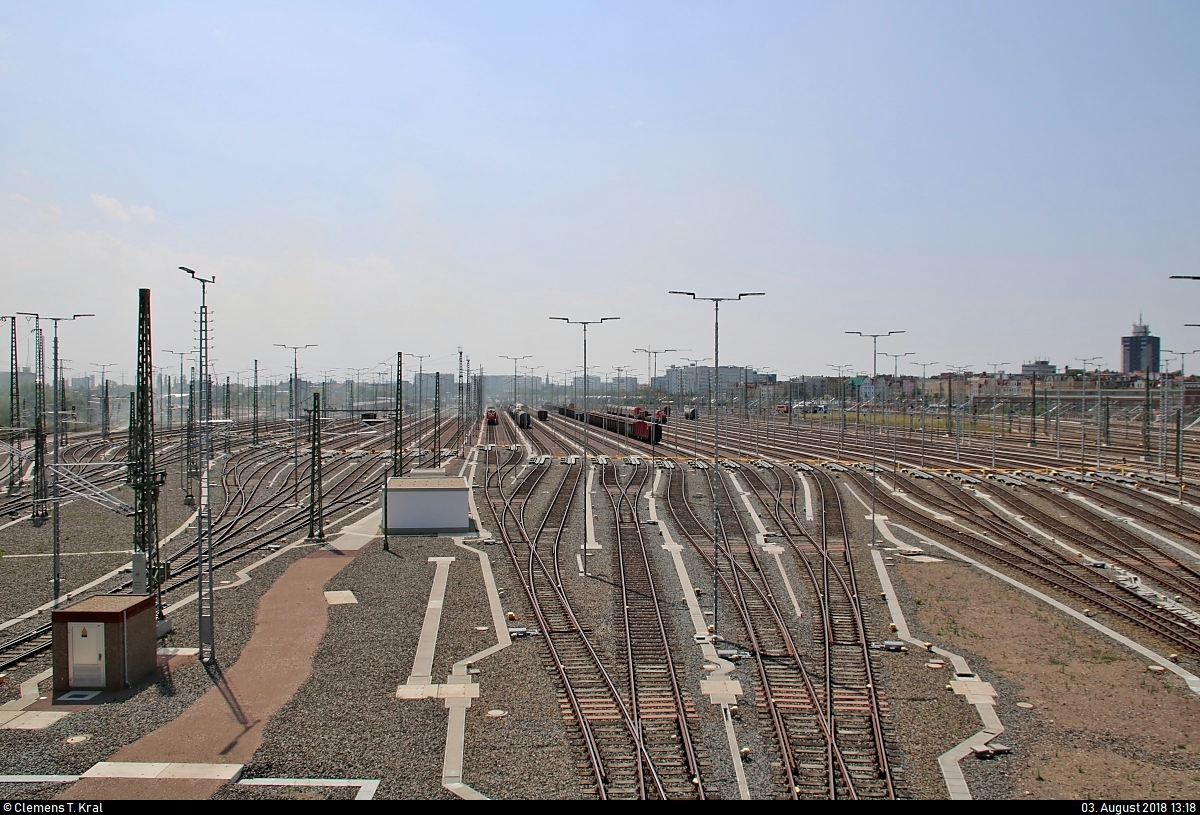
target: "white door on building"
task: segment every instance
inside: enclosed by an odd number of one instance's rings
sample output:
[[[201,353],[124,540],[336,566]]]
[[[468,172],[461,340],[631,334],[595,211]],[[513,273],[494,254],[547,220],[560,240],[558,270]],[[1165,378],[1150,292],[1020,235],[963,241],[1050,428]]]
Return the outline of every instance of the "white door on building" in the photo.
[[[69,635],[69,683],[72,688],[105,687],[105,676],[104,623],[68,623]]]

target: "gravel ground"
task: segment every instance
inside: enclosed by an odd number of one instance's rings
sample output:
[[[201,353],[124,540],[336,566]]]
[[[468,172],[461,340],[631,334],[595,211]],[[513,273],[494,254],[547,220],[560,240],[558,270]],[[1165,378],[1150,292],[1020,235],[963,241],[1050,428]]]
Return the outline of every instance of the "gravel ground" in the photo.
[[[80,711],[43,730],[0,730],[0,773],[21,774],[78,774],[146,734],[171,721],[212,686],[203,667],[196,663],[179,667],[157,683],[149,685],[124,702],[97,706]],[[218,662],[227,666],[234,663],[254,629],[254,616],[259,598],[291,563],[313,551],[309,545],[288,551],[253,572],[247,584],[215,593],[215,610]],[[171,615],[175,631],[166,638],[164,645],[195,646],[197,623],[194,603]],[[0,796],[37,797],[54,794],[59,787],[34,790],[27,785],[0,785]],[[66,744],[65,738],[82,733],[90,737],[80,744]],[[217,580],[229,578],[217,573]]]
[[[1115,796],[1196,797],[1200,792],[1200,754],[1191,728],[1180,734],[1179,722],[1195,721],[1195,701],[1173,676],[1159,677],[1110,643],[957,561],[918,565],[898,557],[887,567],[913,634],[961,654],[982,679],[992,683],[1012,754],[989,760],[964,759],[963,770],[976,799]],[[477,557],[444,538],[394,540],[392,553],[374,541],[325,587],[354,591],[359,604],[329,607],[329,627],[316,655],[312,675],[264,729],[263,744],[246,767],[246,776],[357,778],[381,780],[377,798],[452,800],[440,783],[448,713],[438,700],[396,700],[395,689],[410,673],[437,556],[453,556],[433,669],[434,681],[443,681],[454,663],[496,642]],[[492,798],[569,799],[594,796],[580,767],[585,757],[561,712],[558,685],[543,641],[534,635],[477,663],[481,697],[467,710],[464,782]],[[915,648],[905,653],[876,653],[873,663],[883,699],[903,797],[938,800],[947,797],[936,756],[981,729],[977,712],[945,687],[951,668],[929,669],[925,652]],[[209,687],[201,667],[188,665],[123,704],[94,707],[44,731],[0,731],[0,772],[77,772],[172,718]],[[698,694],[700,680],[707,677],[670,555],[662,550],[657,530],[646,526],[674,641],[676,663],[697,715],[689,722],[700,750],[709,797],[738,799],[735,775],[719,708]],[[598,480],[593,494],[599,550],[589,560],[590,577],[579,576],[573,560],[585,536],[583,501],[576,501],[561,548],[564,588],[611,666],[622,661],[614,640],[616,565],[610,507]],[[743,765],[754,799],[779,795],[771,725],[756,704],[756,667],[744,662],[734,672],[745,692],[734,720],[739,745],[751,748]],[[248,585],[217,594],[221,662],[231,665],[252,631],[257,598],[305,548],[279,558],[259,571]],[[890,639],[890,618],[867,547],[870,525],[842,486],[870,638]],[[506,547],[483,544],[503,593],[502,606],[519,617],[512,625],[535,625]],[[265,800],[353,799],[355,788],[248,787],[229,785],[217,798]],[[679,531],[672,529],[694,584],[702,588],[701,607],[712,607],[707,569]],[[789,552],[783,562],[802,609],[814,606],[811,580]],[[539,517],[567,468],[555,463],[535,492],[526,517]],[[63,786],[0,786],[0,797],[47,798]],[[175,616],[179,644],[195,641],[195,621],[190,607]],[[689,496],[705,492],[705,473],[681,467]],[[792,627],[802,650],[813,641],[808,613]],[[773,565],[765,576],[777,598],[788,595]],[[93,738],[73,747],[63,743],[65,736],[86,732]],[[723,614],[722,627],[736,646],[736,624]],[[486,527],[493,525],[482,492],[476,494]],[[609,471],[627,478],[631,468],[620,464]],[[228,568],[216,580],[234,580]],[[1015,707],[1028,699],[1033,710]],[[637,514],[647,516],[644,498]]]
[[[1200,748],[1197,744],[1197,700],[1175,676],[1150,674],[1143,660],[1121,646],[973,568],[948,561],[933,564],[899,563],[893,575],[911,626],[966,657],[975,671],[997,689],[997,711],[1007,730],[996,740],[1014,748],[1012,755],[987,761],[965,760],[963,766],[969,784],[978,798],[1145,798],[1196,798],[1200,793]],[[1034,705],[1031,711],[1016,707],[1017,701]]]
[[[263,744],[247,767],[246,776],[380,778],[379,798],[454,799],[440,784],[448,713],[437,700],[397,700],[395,690],[410,674],[435,568],[428,557],[453,556],[431,675],[442,682],[456,662],[493,645],[496,641],[477,556],[446,538],[393,539],[391,552],[384,552],[379,542],[372,543],[326,587],[354,591],[359,604],[331,607],[329,627],[314,660],[314,673],[265,728]],[[537,637],[516,639],[511,646],[477,663],[481,696],[467,711],[464,781],[490,797],[509,798],[577,797],[572,755],[553,683],[542,667]],[[490,558],[505,608],[525,618],[524,598],[503,545],[478,545]],[[487,717],[488,710],[504,710],[503,717]]]
[[[61,585],[66,591],[81,586],[129,562],[132,533],[132,520],[86,501],[63,503],[60,520],[60,563]],[[49,521],[36,526],[26,521],[0,531],[0,553],[7,556],[0,557],[0,619],[9,620],[52,600],[52,527]],[[167,483],[159,502],[160,536],[171,534],[194,510],[183,505],[177,488]],[[0,703],[19,697],[19,684],[50,666],[48,654],[10,669],[6,678],[0,682]],[[48,616],[43,613],[0,632],[0,638],[6,640],[48,621]],[[97,594],[115,589],[122,578],[118,577],[90,591]],[[115,493],[126,501],[131,500],[130,490],[124,486]],[[11,557],[22,554],[47,555],[34,557]]]

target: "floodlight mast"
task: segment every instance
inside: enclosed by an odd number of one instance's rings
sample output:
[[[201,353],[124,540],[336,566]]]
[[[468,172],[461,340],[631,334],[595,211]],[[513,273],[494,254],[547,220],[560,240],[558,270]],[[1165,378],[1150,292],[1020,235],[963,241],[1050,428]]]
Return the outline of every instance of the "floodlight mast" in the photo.
[[[929,366],[939,364],[937,361],[922,363],[915,361],[909,364],[918,365],[922,368],[922,381],[921,386],[922,390],[921,453],[921,465],[925,466],[925,445],[926,423],[926,415],[928,411],[928,396],[926,391],[927,383],[927,369]]]
[[[715,371],[713,420],[714,434],[713,478],[719,479],[719,384],[719,311],[720,303],[726,301],[739,301],[745,297],[764,296],[764,292],[743,292],[734,297],[699,297],[695,292],[670,290],[669,294],[688,296],[695,300],[701,300],[712,302],[714,306],[714,367]],[[713,620],[711,632],[715,640],[718,621],[719,553],[719,517],[716,498],[717,491],[714,483],[713,488],[714,499],[713,506],[714,581],[713,588]]]
[[[651,403],[654,379],[657,377],[657,358],[658,354],[663,353],[683,351],[689,351],[692,349],[654,349],[641,348],[634,349],[634,353],[646,353],[648,362],[647,403],[651,405],[651,417],[652,421],[658,409]],[[651,432],[651,438],[652,458],[654,458],[655,435]]]
[[[1085,471],[1086,461],[1086,425],[1085,421],[1086,403],[1086,390],[1087,367],[1088,363],[1102,360],[1103,356],[1094,356],[1087,358],[1074,358],[1082,363],[1082,384],[1080,418],[1081,446],[1081,472]],[[1097,435],[1097,470],[1099,470],[1100,451],[1099,422],[1100,385],[1099,366],[1097,366],[1097,418],[1098,422]],[[1165,416],[1163,420],[1165,426]]]
[[[606,321],[617,321],[621,317],[603,317],[598,320],[584,321],[572,320],[566,317],[550,317],[549,319],[562,321],[570,324],[581,325],[583,329],[583,385],[584,389],[583,400],[584,404],[583,417],[584,422],[583,433],[583,459],[585,466],[590,467],[590,459],[588,455],[587,438],[588,434],[589,418],[587,409],[588,397],[587,362],[587,329],[589,325],[600,324]],[[587,542],[585,534],[585,540],[583,546],[583,573],[586,578],[588,574],[587,563]]]
[[[293,503],[296,507],[300,506],[298,491],[299,474],[298,451],[299,427],[299,403],[300,397],[298,379],[298,351],[312,347],[318,347],[318,344],[290,345],[274,343],[274,346],[293,350],[294,359],[292,380],[289,389],[289,418],[292,422],[293,436]]]
[[[872,470],[871,545],[874,546],[876,542],[876,517],[877,469],[877,427],[873,421],[872,430]],[[872,376],[873,388],[877,377],[877,338],[905,333],[905,330],[893,330],[885,333],[866,333],[859,331],[846,331],[847,334],[853,334],[863,337],[870,337],[873,341],[873,361]],[[873,401],[878,404],[877,396],[873,393]]]
[[[998,370],[1000,366],[1012,364],[1008,362],[1000,362],[998,363],[988,363],[993,369],[993,380],[992,384],[993,392],[993,407],[991,421],[992,429],[992,445],[991,466],[993,470],[996,468],[996,427],[998,404],[998,391],[999,387]]]
[[[518,403],[518,395],[517,382],[518,378],[517,369],[517,363],[522,360],[532,358],[532,355],[515,356],[503,355],[499,355],[503,358],[513,361],[514,366],[513,385],[513,398],[512,405],[515,407]]]

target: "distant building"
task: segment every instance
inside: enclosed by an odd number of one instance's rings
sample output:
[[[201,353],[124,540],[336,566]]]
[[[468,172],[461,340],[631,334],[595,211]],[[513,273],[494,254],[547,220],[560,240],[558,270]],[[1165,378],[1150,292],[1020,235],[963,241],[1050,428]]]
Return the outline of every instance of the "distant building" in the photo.
[[[1037,377],[1041,378],[1056,375],[1058,366],[1050,365],[1048,360],[1035,360],[1033,363],[1022,363],[1021,375],[1027,377]]]
[[[1158,373],[1160,369],[1160,339],[1150,334],[1149,326],[1141,323],[1139,315],[1139,323],[1133,325],[1133,331],[1132,336],[1122,337],[1122,373],[1131,374],[1136,372],[1147,373]]]

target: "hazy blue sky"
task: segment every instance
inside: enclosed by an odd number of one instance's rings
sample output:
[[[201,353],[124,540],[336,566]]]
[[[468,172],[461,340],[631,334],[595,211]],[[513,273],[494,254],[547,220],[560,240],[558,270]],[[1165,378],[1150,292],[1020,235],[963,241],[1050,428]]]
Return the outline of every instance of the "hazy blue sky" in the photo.
[[[138,286],[153,288],[156,348],[187,346],[199,288],[175,269],[182,264],[218,277],[210,296],[218,371],[286,368],[292,356],[271,343],[320,343],[300,358],[306,371],[379,363],[400,349],[432,355],[425,366],[451,369],[457,345],[492,372],[512,369],[498,354],[524,355],[553,373],[579,364],[580,330],[546,318],[623,317],[589,332],[589,361],[603,369],[639,363],[631,349],[652,345],[712,355],[712,308],[666,295],[677,287],[714,295],[761,289],[769,294],[722,311],[722,362],[767,366],[781,373],[824,373],[828,362],[870,368],[870,343],[841,332],[907,330],[880,350],[918,352],[912,359],[984,367],[1047,356],[1057,364],[1097,354],[1119,367],[1119,339],[1141,312],[1168,349],[1200,349],[1200,284],[1166,280],[1170,274],[1200,274],[1200,4],[1159,2],[517,3],[492,3],[10,3],[0,8],[0,311],[96,312],[99,317],[63,328],[64,354],[76,372],[102,362],[133,370]]]

